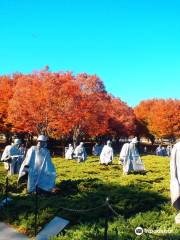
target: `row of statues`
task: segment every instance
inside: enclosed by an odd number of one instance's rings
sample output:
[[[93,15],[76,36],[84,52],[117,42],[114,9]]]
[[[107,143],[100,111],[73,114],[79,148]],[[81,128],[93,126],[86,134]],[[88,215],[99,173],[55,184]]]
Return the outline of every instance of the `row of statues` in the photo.
[[[136,137],[132,139],[130,143],[125,143],[122,148],[120,153],[119,164],[123,164],[123,170],[124,174],[128,174],[131,172],[135,171],[139,171],[144,172],[145,170],[144,165],[141,159],[138,151],[136,145],[138,142]],[[93,155],[101,157],[100,158],[100,164],[104,164],[107,165],[112,164],[114,156],[114,152],[110,140],[108,140],[106,145],[103,146],[96,143],[92,150],[93,154]],[[65,149],[65,159],[76,159],[79,161],[77,162],[85,161],[87,157],[87,154],[83,144],[83,142],[81,142],[75,149],[75,151],[72,145],[73,144],[69,144],[69,147]]]
[[[166,148],[164,146],[160,145],[156,148],[155,154],[156,152],[156,155],[161,156],[166,156],[170,157],[172,149],[172,145],[168,145]]]
[[[47,148],[47,142],[48,138],[44,135],[40,135],[37,139],[37,145],[29,148],[26,154],[24,149],[21,145],[21,139],[15,139],[13,144],[6,146],[1,158],[4,163],[5,168],[8,172],[8,175],[19,174],[19,183],[24,179],[28,178],[27,185],[27,189],[29,193],[35,191],[36,186],[46,191],[51,191],[55,186],[56,173],[55,168],[52,162],[49,150]],[[128,174],[134,171],[143,171],[145,170],[136,147],[137,142],[137,138],[133,138],[131,143],[127,143],[123,145],[120,155],[119,164],[123,164],[123,170],[124,174]],[[112,164],[114,156],[113,149],[111,145],[111,141],[108,140],[106,145],[102,146],[96,144],[93,149],[94,155],[99,156],[100,158],[100,164],[104,164],[107,165]],[[84,162],[87,158],[87,154],[83,142],[81,142],[74,150],[71,143],[66,151],[65,156],[66,159],[77,159],[77,163]]]
[[[37,139],[37,145],[30,147],[25,155],[25,150],[21,147],[21,143],[20,139],[15,139],[12,145],[7,145],[2,155],[1,159],[4,163],[5,169],[8,170],[9,175],[19,174],[18,179],[19,183],[25,179],[27,179],[27,190],[30,194],[38,189],[47,192],[51,192],[56,188],[55,184],[56,176],[56,171],[53,163],[52,162],[49,150],[47,148],[47,142],[48,138],[44,135],[40,135]],[[145,168],[143,163],[138,152],[136,145],[138,143],[137,138],[133,138],[130,143],[125,143],[122,148],[120,153],[119,162],[123,167],[123,172],[125,175],[134,172],[145,172]],[[171,177],[170,184],[171,200],[174,207],[180,212],[180,141],[174,145],[171,153],[170,170]],[[96,152],[94,148],[94,150],[96,155],[99,155],[100,159],[100,163],[107,165],[112,163],[113,159],[113,149],[111,145],[111,141],[107,141],[107,144],[100,148]],[[84,162],[88,158],[82,141],[75,149],[70,145],[66,152],[66,159],[71,155],[72,159],[74,153],[74,158],[76,158],[78,162]],[[178,213],[175,219],[176,223],[180,223],[180,213]]]

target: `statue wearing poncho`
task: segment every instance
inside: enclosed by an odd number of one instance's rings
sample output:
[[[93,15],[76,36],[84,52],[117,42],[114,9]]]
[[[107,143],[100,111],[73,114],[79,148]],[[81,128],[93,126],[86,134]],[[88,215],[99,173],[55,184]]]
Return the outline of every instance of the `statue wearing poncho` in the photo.
[[[170,170],[170,174],[171,178],[170,181],[170,185],[171,201],[173,206],[178,210],[180,210],[180,142],[179,142],[174,145],[174,146],[171,153]],[[175,219],[176,223],[180,223],[180,212],[176,217]]]
[[[113,159],[113,148],[111,147],[111,143],[108,139],[107,143],[108,144],[104,146],[100,155],[100,163],[103,164],[109,165],[108,164],[112,163]]]
[[[23,160],[24,154],[23,155],[19,148],[21,141],[20,139],[15,139],[13,144],[11,145],[6,146],[1,158],[1,162],[2,161],[4,162],[4,166],[7,171],[8,169],[8,175],[13,175],[19,173],[19,170]]]
[[[76,155],[74,156],[77,160],[79,164],[79,162],[84,162],[86,160],[87,156],[87,155],[86,151],[84,147],[84,143],[82,141],[75,149],[74,154]]]
[[[36,190],[36,186],[41,189],[45,191],[51,192],[52,190],[55,186],[56,172],[53,164],[51,160],[50,152],[49,151],[46,147],[46,138],[45,136],[41,136],[39,137],[38,138],[38,143],[40,143],[36,146],[32,146],[28,151],[25,159],[21,167],[19,175],[19,179],[18,182],[27,172],[28,174],[27,192],[33,192]]]
[[[69,160],[73,159],[73,155],[74,151],[72,144],[71,145],[70,143],[68,148],[65,148],[65,159]]]
[[[122,148],[120,154],[120,161],[122,161],[123,166],[123,170],[124,174],[127,174],[132,171],[143,171],[145,170],[144,167],[142,160],[141,161],[140,156],[136,147],[137,141],[138,143],[137,138],[133,138],[130,143],[125,143]]]

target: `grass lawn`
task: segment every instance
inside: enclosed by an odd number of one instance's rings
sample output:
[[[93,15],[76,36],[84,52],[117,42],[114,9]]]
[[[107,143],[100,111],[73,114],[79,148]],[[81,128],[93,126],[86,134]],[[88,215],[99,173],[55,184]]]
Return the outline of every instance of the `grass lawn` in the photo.
[[[73,160],[65,160],[61,158],[54,158],[53,160],[56,166],[57,174],[57,185],[60,189],[60,193],[49,196],[39,195],[39,206],[38,231],[55,216],[60,216],[70,220],[70,225],[60,236],[53,239],[70,240],[98,240],[103,239],[105,218],[107,210],[105,206],[85,213],[75,211],[71,212],[60,208],[61,207],[73,209],[87,209],[102,205],[105,201],[106,197],[109,197],[111,205],[117,214],[109,211],[109,225],[108,232],[109,240],[154,239],[154,240],[163,239],[180,239],[180,226],[174,224],[174,219],[176,212],[171,205],[169,195],[169,158],[153,156],[146,156],[142,157],[147,172],[145,176],[139,174],[124,176],[122,174],[122,166],[118,165],[118,155],[111,166],[106,166],[99,165],[98,157],[89,157],[85,163],[78,164]],[[18,190],[16,186],[17,176],[10,177],[9,196],[13,198],[13,204],[9,205],[8,209],[1,210],[0,220],[15,226],[19,231],[24,232],[33,238],[34,233],[34,216],[35,196],[27,194],[24,185]],[[5,179],[5,172],[2,164],[0,164],[0,200],[3,196]],[[141,236],[137,236],[134,231],[139,225],[143,228],[144,232]]]

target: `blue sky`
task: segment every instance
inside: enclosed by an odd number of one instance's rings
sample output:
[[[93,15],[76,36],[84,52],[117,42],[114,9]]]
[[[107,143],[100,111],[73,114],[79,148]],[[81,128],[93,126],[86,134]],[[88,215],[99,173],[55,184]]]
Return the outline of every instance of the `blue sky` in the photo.
[[[131,106],[137,105],[142,99],[146,99],[154,97],[170,98],[180,98],[180,2],[173,0],[91,0],[31,0],[27,1],[21,0],[7,0],[5,1],[0,1],[0,74],[10,74],[14,72],[18,72],[27,73],[44,68],[45,65],[49,65],[51,71],[70,70],[75,73],[86,72],[90,74],[97,74],[104,82],[107,90],[114,95],[119,97]]]

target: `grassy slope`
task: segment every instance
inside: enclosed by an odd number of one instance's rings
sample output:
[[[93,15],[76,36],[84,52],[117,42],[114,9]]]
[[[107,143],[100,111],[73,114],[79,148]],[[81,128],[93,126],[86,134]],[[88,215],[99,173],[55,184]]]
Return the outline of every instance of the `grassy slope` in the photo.
[[[78,164],[74,161],[68,161],[58,158],[54,159],[58,175],[57,180],[57,186],[62,190],[58,195],[50,196],[40,196],[39,203],[40,207],[39,216],[39,226],[38,230],[56,214],[70,220],[71,224],[65,234],[55,239],[67,240],[70,239],[76,240],[97,239],[102,239],[104,228],[104,217],[106,212],[104,207],[95,211],[85,214],[74,212],[68,212],[64,210],[58,210],[61,206],[76,209],[88,209],[102,204],[108,195],[110,202],[114,209],[119,215],[118,217],[110,213],[109,234],[109,239],[115,240],[120,239],[179,239],[180,231],[180,227],[174,224],[174,219],[176,212],[171,206],[169,196],[169,159],[155,156],[144,156],[143,158],[147,172],[147,175],[134,175],[122,176],[122,166],[118,166],[118,158],[116,157],[112,166],[100,166],[97,158],[93,157],[89,158],[85,163]],[[32,237],[34,233],[34,216],[33,212],[34,206],[34,196],[27,195],[24,187],[17,189],[16,186],[17,175],[10,178],[10,195],[14,198],[14,203],[9,207],[7,211],[2,211],[0,219],[16,226],[20,231],[25,232]],[[159,229],[164,230],[164,229],[173,231],[169,236],[168,233],[158,235],[156,234],[144,234],[140,236],[135,236],[134,229],[138,226],[153,230]],[[3,183],[5,180],[3,167],[1,163],[0,168],[0,183],[1,193],[0,197],[2,198]]]

